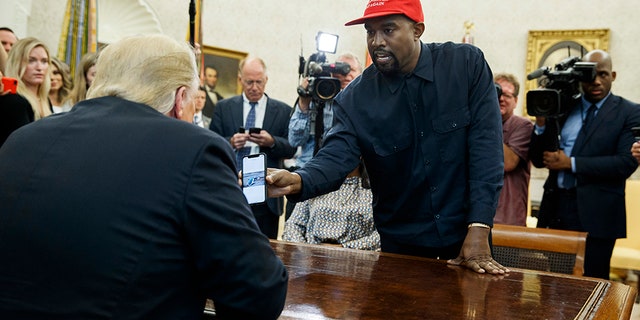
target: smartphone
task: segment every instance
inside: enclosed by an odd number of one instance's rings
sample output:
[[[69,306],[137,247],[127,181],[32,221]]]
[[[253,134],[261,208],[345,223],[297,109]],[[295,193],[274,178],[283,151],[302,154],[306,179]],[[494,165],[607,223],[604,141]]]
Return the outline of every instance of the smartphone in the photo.
[[[14,78],[8,77],[2,77],[2,83],[4,87],[4,91],[10,91],[10,93],[15,94],[17,93],[18,80]]]
[[[640,141],[640,127],[632,127],[631,129],[633,133],[633,135],[636,141]]]
[[[266,162],[266,155],[262,153],[248,155],[243,157],[242,161],[243,165],[242,176],[242,190],[249,204],[265,203],[267,197],[266,172],[267,165]]]
[[[249,129],[249,133],[252,134],[258,134],[260,133],[262,129],[260,128],[253,127]]]
[[[243,127],[239,127],[238,132],[239,133],[245,133],[245,128]]]

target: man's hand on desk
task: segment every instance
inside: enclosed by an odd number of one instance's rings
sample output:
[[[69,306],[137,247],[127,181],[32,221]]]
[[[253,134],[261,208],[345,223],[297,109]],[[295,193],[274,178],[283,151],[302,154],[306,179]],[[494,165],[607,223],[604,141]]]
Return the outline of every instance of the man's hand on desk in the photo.
[[[456,259],[451,259],[446,262],[452,265],[464,266],[478,273],[486,273],[500,275],[510,272],[510,270],[506,268],[493,259],[488,241],[488,237],[490,232],[490,228],[472,226],[468,228],[468,232],[463,244],[460,254]]]

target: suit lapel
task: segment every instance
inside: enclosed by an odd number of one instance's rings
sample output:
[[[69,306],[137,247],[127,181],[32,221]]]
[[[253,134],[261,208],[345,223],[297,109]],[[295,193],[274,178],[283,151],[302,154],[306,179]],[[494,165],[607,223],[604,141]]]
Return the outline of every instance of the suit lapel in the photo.
[[[274,126],[274,122],[278,115],[279,110],[273,106],[270,100],[267,95],[267,100],[263,122],[262,128],[268,131]]]
[[[244,127],[243,111],[244,105],[243,96],[241,95],[234,98],[238,101],[237,102],[232,104],[232,106],[238,106],[236,107],[232,107],[231,109],[232,117],[231,121],[235,124],[233,129],[232,127],[233,132],[236,132],[237,128]]]
[[[610,116],[618,101],[618,97],[612,94],[605,102],[598,111],[597,114],[586,131],[584,130],[580,130],[575,143],[572,153],[572,155],[577,154],[586,145],[593,135],[594,133],[598,131],[600,126],[608,121],[609,121]]]

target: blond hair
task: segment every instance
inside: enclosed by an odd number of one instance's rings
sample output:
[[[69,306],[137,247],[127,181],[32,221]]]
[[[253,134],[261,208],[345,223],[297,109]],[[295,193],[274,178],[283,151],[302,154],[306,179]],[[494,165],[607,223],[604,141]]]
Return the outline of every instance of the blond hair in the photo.
[[[70,73],[70,69],[68,65],[55,57],[51,57],[51,65],[55,66],[58,70],[58,71],[61,76],[62,80],[62,84],[59,90],[55,94],[58,101],[62,106],[63,101],[68,97],[73,85],[72,79]],[[48,71],[53,72],[53,70],[51,69]]]
[[[152,35],[142,35],[127,37],[107,46],[99,55],[96,65],[96,76],[87,94],[87,99],[106,96],[113,96],[148,105],[162,113],[168,113],[173,107],[177,89],[183,86],[188,88],[191,96],[195,93],[198,86],[198,73],[194,53],[188,44],[179,42],[165,35],[159,34]]]
[[[73,81],[73,87],[70,92],[67,98],[62,104],[68,104],[72,106],[81,101],[85,100],[88,88],[88,82],[86,77],[87,73],[91,67],[95,65],[97,60],[98,54],[96,53],[87,53],[82,56],[79,64],[75,67],[75,75]]]
[[[513,74],[505,73],[499,73],[494,76],[494,81],[504,80],[505,81],[513,85],[514,87],[514,91],[513,96],[517,98],[520,89],[520,85],[517,79]]]
[[[363,69],[363,67],[361,63],[359,58],[354,54],[350,52],[345,52],[340,55],[336,60],[350,59],[355,61],[357,65],[353,66],[349,66],[354,69],[360,74],[362,73]]]
[[[50,73],[47,69],[43,83],[38,86],[36,95],[28,89],[26,84],[23,80],[29,60],[29,56],[32,50],[38,47],[42,47],[46,51],[48,65],[51,60],[48,48],[42,41],[32,37],[27,37],[16,42],[9,53],[5,76],[18,79],[18,88],[17,93],[25,97],[32,107],[34,114],[34,119],[38,120],[51,114],[51,110],[49,102],[50,78]]]

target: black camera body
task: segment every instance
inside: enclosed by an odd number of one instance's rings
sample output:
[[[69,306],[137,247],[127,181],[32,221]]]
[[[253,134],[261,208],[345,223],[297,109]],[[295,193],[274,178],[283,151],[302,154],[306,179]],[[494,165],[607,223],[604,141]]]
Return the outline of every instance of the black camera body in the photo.
[[[332,74],[339,74],[346,75],[350,72],[351,68],[349,64],[343,62],[327,63],[325,54],[321,52],[311,55],[307,61],[301,56],[299,71],[302,76],[308,77],[309,81],[307,88],[305,89],[301,86],[298,87],[297,91],[300,96],[309,97],[317,101],[327,101],[332,99],[338,94],[341,89],[340,80],[332,76]]]
[[[555,70],[552,70],[548,67],[541,68],[531,73],[527,76],[528,81],[545,76],[539,81],[542,88],[528,91],[527,94],[527,113],[532,116],[557,117],[566,113],[574,107],[579,101],[581,96],[580,87],[580,82],[593,82],[596,76],[596,63],[592,62],[581,62],[579,57],[570,57],[563,60],[555,66]]]

